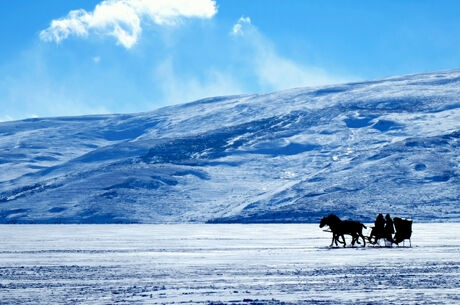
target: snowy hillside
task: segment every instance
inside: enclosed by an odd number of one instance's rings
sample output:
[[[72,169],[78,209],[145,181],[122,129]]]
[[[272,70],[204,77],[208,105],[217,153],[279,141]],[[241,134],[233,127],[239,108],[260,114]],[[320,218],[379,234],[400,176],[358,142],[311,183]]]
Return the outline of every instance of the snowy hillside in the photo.
[[[460,221],[460,70],[443,72],[388,78],[383,80],[315,88],[303,88],[268,94],[210,98],[186,104],[159,109],[150,113],[33,119],[0,123],[0,222],[71,223],[138,222],[147,223],[180,222],[316,222],[320,216],[331,212],[368,221],[379,212],[411,217],[419,221]]]

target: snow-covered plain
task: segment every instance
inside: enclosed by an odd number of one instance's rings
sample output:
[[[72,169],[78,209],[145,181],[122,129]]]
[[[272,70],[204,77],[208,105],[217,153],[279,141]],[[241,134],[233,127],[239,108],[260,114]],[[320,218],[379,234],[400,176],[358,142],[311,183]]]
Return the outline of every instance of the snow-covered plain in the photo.
[[[330,235],[319,228],[317,224],[201,225],[0,225],[0,304],[456,304],[460,303],[460,223],[414,224],[412,248],[329,248]]]

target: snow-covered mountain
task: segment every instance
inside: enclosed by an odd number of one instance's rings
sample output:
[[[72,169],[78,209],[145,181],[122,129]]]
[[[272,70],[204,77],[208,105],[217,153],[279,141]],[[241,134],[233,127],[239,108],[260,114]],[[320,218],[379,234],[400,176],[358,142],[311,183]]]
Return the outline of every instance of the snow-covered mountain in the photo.
[[[389,78],[383,80],[314,88],[302,88],[267,94],[210,98],[141,114],[110,115],[32,119],[0,123],[0,222],[71,223],[137,222],[146,223],[181,222],[316,222],[320,216],[333,212],[340,216],[369,220],[380,212],[409,217],[422,221],[460,221],[460,70],[451,71]]]

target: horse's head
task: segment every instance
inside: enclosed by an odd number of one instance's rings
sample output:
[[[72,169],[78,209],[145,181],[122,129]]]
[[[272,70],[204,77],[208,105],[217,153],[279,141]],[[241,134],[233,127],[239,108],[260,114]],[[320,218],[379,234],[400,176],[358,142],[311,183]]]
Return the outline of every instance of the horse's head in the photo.
[[[322,219],[321,219],[319,227],[322,228],[326,225],[328,224],[328,218],[326,217],[322,217]]]

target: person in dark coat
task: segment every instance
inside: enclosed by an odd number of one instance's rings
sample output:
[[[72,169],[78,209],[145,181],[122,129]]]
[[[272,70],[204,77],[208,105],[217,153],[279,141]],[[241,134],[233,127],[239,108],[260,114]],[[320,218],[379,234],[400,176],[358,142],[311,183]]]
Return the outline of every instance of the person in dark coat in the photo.
[[[386,214],[385,219],[384,233],[384,237],[389,241],[393,243],[393,235],[395,231],[394,230],[394,226],[393,221],[389,214]]]
[[[382,214],[380,212],[376,218],[375,223],[374,221],[374,226],[371,231],[369,239],[370,242],[374,244],[381,238],[384,237],[384,234],[385,220]],[[372,242],[372,237],[374,237],[374,239]]]
[[[385,221],[383,216],[380,212],[377,217],[374,223],[375,235],[378,236],[382,236],[384,232]]]

